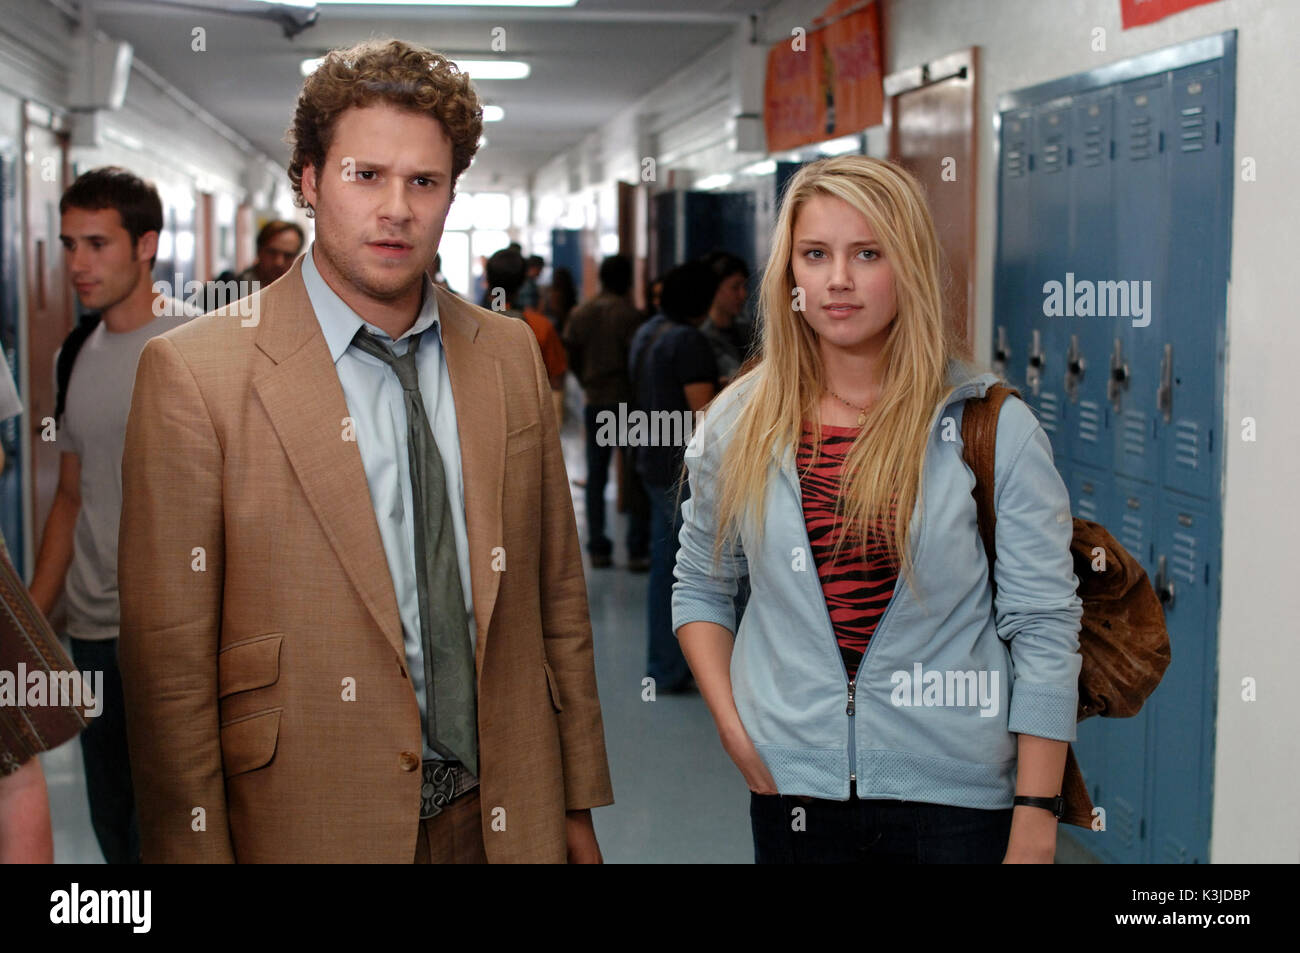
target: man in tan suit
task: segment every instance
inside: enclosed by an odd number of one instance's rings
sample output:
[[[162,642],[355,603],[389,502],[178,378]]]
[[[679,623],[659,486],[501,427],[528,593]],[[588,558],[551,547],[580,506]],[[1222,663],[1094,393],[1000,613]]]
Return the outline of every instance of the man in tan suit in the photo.
[[[145,861],[600,862],[589,809],[612,802],[577,532],[544,366],[528,324],[469,305],[427,280],[456,181],[474,154],[481,131],[480,105],[466,78],[439,55],[392,40],[334,52],[304,84],[293,125],[290,179],[317,221],[316,240],[285,276],[254,296],[151,341],[140,360],[126,442],[120,553],[121,661]],[[429,513],[448,516],[430,530]]]

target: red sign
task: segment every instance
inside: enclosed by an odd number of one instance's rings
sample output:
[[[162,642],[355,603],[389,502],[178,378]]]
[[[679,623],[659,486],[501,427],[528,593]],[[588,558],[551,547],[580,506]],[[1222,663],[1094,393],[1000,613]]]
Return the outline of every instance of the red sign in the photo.
[[[796,34],[769,48],[764,113],[768,151],[777,152],[857,132],[882,122],[883,98],[879,12],[875,0],[835,0],[814,23],[813,29]],[[824,27],[816,25],[823,20],[828,21]]]
[[[1122,28],[1127,29],[1152,23],[1186,9],[1212,2],[1217,2],[1217,0],[1121,0]]]

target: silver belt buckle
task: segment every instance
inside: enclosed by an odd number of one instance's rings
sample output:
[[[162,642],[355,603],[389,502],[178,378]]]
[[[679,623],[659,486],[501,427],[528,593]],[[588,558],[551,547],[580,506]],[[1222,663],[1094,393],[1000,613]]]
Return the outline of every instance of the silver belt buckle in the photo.
[[[436,760],[427,760],[422,762],[422,775],[420,819],[424,820],[437,816],[455,795],[455,777],[452,763]]]
[[[450,802],[474,789],[478,786],[478,781],[461,763],[431,759],[422,762],[421,808],[420,815],[421,820],[429,819],[438,815]]]

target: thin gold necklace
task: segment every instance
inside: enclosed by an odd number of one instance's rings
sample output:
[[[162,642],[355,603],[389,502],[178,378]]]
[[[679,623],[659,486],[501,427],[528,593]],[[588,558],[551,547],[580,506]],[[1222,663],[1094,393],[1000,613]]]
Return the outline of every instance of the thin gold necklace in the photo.
[[[853,409],[857,410],[859,414],[856,426],[861,427],[865,425],[867,407],[860,407],[850,402],[842,397],[832,390],[827,387],[827,392],[846,405]]]

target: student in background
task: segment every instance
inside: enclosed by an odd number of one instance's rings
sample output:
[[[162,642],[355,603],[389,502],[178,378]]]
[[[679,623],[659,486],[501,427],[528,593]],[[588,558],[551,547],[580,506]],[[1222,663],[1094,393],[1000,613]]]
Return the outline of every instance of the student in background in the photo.
[[[573,277],[568,268],[562,266],[553,269],[552,282],[548,289],[546,314],[558,332],[562,337],[566,329],[568,317],[577,303],[577,292]]]
[[[530,255],[525,260],[525,279],[520,289],[518,297],[520,308],[526,310],[540,310],[542,303],[538,280],[544,268],[544,259],[537,255]]]
[[[63,193],[60,232],[69,274],[81,306],[89,312],[56,357],[57,397],[57,444],[61,451],[57,490],[41,539],[30,591],[37,606],[48,618],[61,594],[66,596],[68,634],[76,667],[87,672],[103,671],[103,712],[81,736],[92,823],[107,863],[138,863],[140,847],[128,753],[124,706],[117,654],[120,617],[117,572],[118,532],[123,500],[121,474],[125,432],[139,355],[149,340],[189,320],[176,301],[156,316],[151,274],[164,212],[156,188],[125,170],[107,166],[84,173]]]
[[[562,425],[564,376],[567,370],[567,359],[563,345],[553,326],[544,315],[530,308],[524,308],[519,304],[518,293],[524,282],[525,266],[522,256],[512,247],[497,252],[487,260],[485,273],[487,277],[489,307],[499,304],[498,292],[504,296],[505,308],[492,308],[526,321],[537,339],[549,379],[553,406],[558,425]]]
[[[632,398],[628,369],[628,353],[641,317],[627,297],[632,281],[632,263],[626,256],[618,255],[605,258],[600,267],[601,292],[578,307],[570,315],[564,338],[570,364],[584,390],[587,476],[585,488],[588,532],[588,550],[593,568],[612,566],[612,543],[605,533],[605,493],[614,444],[601,445],[598,421],[602,414],[611,414],[617,419],[620,404],[626,404]],[[630,513],[627,534],[628,568],[641,573],[649,568],[648,519],[641,519]],[[623,466],[631,466],[630,448],[618,446]]]
[[[743,259],[725,251],[714,251],[705,256],[704,260],[712,270],[718,284],[708,317],[700,329],[713,348],[723,386],[736,376],[750,349],[751,337],[751,325],[742,321],[741,317],[748,295],[748,267]]]
[[[699,330],[716,290],[716,281],[708,265],[697,261],[681,265],[664,276],[661,314],[643,324],[635,336],[630,353],[630,369],[638,406],[653,420],[656,413],[679,422],[681,443],[637,447],[637,467],[651,504],[651,566],[647,597],[647,673],[656,681],[657,691],[670,693],[688,690],[694,683],[673,631],[672,620],[673,569],[676,558],[681,521],[681,504],[688,490],[680,483],[686,442],[696,416],[718,392],[717,368],[711,347]]]

